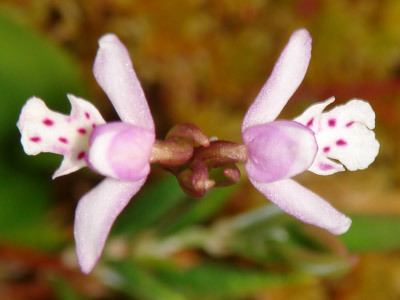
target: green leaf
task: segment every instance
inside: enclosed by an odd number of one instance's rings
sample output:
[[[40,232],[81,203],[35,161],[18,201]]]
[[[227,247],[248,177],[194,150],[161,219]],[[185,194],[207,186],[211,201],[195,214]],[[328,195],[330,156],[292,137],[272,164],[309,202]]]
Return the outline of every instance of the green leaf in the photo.
[[[273,205],[266,205],[248,212],[242,213],[234,217],[231,217],[221,221],[221,225],[212,230],[209,236],[218,235],[215,239],[220,243],[220,247],[230,254],[246,258],[256,263],[267,264],[278,264],[297,271],[320,276],[335,276],[348,270],[349,264],[347,257],[338,255],[330,250],[319,240],[302,229],[299,223],[292,218],[283,213],[280,209]]]
[[[114,287],[122,291],[131,296],[141,300],[189,300],[179,293],[172,290],[172,289],[152,275],[149,271],[138,266],[133,263],[124,262],[112,263],[112,268],[115,273],[116,280],[114,280]]]
[[[168,234],[175,232],[182,229],[186,227],[206,220],[213,216],[223,205],[236,188],[234,187],[229,187],[227,188],[217,188],[212,190],[206,194],[206,196],[201,199],[190,199],[190,204],[188,208],[180,212],[179,215],[174,218],[163,231],[163,233]]]
[[[21,175],[15,176],[11,174],[3,174],[0,192],[0,239],[7,242],[30,247],[42,250],[51,250],[57,248],[63,242],[65,237],[58,228],[54,224],[50,226],[51,221],[47,217],[47,212],[49,201],[49,197],[46,186],[41,180]]]
[[[293,267],[298,271],[305,272],[305,273],[314,275],[318,277],[338,277],[343,275],[351,269],[351,264],[348,257],[333,254],[309,253],[298,251],[297,253],[293,253]]]
[[[183,193],[174,176],[168,176],[153,184],[149,185],[131,202],[118,219],[114,227],[113,232],[117,234],[125,233],[126,234],[133,235],[139,231],[153,225],[163,216],[179,203],[183,202],[185,198],[185,194]]]
[[[66,53],[47,39],[34,32],[29,28],[20,24],[13,19],[7,11],[0,11],[0,40],[2,41],[0,51],[0,159],[11,168],[21,168],[30,165],[44,169],[54,168],[58,163],[49,155],[42,155],[34,159],[25,157],[19,142],[19,134],[16,125],[21,108],[29,97],[36,96],[43,98],[50,108],[66,112],[70,110],[66,93],[74,93],[81,96],[86,94],[83,81],[78,67]],[[10,157],[14,158],[11,163]]]
[[[164,282],[185,294],[190,299],[235,299],[239,297],[250,296],[263,289],[273,286],[277,286],[287,283],[295,278],[293,276],[248,268],[234,266],[225,264],[207,263],[186,269],[180,269],[169,266],[158,267],[157,274]]]
[[[58,276],[54,278],[52,283],[56,298],[56,299],[61,300],[83,300],[86,298],[84,298],[76,291],[73,288],[64,278]]]
[[[55,108],[68,108],[68,103],[66,97],[66,92],[83,94],[83,87],[78,69],[70,58],[63,52],[49,41],[28,29],[20,25],[4,14],[0,14],[0,38],[2,42],[0,49],[0,97],[1,108],[0,113],[1,124],[0,129],[0,136],[4,135],[4,131],[15,125],[20,109],[28,97],[35,95],[43,98],[50,104],[54,105]]]
[[[352,216],[352,224],[348,232],[340,237],[350,251],[364,252],[367,251],[387,251],[400,249],[400,218],[397,216]]]

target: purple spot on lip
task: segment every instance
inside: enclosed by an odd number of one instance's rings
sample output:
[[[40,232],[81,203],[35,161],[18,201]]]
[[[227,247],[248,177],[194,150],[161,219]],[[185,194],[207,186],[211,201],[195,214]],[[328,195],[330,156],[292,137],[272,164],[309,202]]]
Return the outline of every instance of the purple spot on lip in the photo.
[[[328,126],[331,127],[335,127],[336,125],[336,119],[329,119],[328,122]]]
[[[90,117],[90,114],[87,112],[85,112],[85,116],[87,120],[88,119],[89,121]]]
[[[58,140],[62,143],[67,144],[68,142],[67,138],[63,137],[59,137],[59,139]]]
[[[85,157],[85,153],[86,152],[82,151],[78,153],[77,158],[79,160],[83,159]]]
[[[31,137],[30,140],[31,141],[36,143],[41,141],[41,138],[37,136],[33,137]]]
[[[336,145],[339,146],[343,146],[347,145],[347,142],[345,141],[346,140],[340,139],[336,141]]]
[[[323,148],[323,152],[326,153],[328,153],[330,151],[330,147],[328,146],[327,146]]]
[[[319,166],[320,169],[324,171],[332,170],[334,167],[332,165],[325,163],[320,163]]]
[[[85,128],[80,128],[79,127],[78,132],[83,135],[87,133],[85,132],[87,132]]]
[[[313,125],[314,119],[315,118],[312,118],[307,122],[306,126],[309,127]]]
[[[354,121],[351,121],[347,123],[346,126],[347,127],[351,127],[354,123]]]
[[[52,126],[54,123],[54,121],[50,119],[47,118],[43,120],[43,124],[47,126]]]

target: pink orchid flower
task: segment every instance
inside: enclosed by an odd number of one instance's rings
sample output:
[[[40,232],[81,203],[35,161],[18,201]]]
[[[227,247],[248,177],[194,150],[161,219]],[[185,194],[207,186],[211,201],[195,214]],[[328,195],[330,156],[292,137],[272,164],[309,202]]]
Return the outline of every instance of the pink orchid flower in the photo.
[[[32,155],[42,152],[51,152],[65,156],[60,166],[52,178],[65,175],[87,166],[107,177],[101,183],[81,198],[76,211],[74,231],[78,261],[83,272],[88,273],[92,270],[103,250],[106,239],[113,223],[122,210],[143,185],[150,171],[150,160],[155,140],[154,123],[143,91],[135,73],[127,50],[115,35],[107,34],[99,40],[100,45],[94,65],[94,77],[108,96],[123,122],[106,123],[96,108],[88,102],[72,95],[68,95],[72,108],[69,116],[49,110],[41,99],[34,97],[30,98],[23,108],[17,125],[21,133],[21,141],[26,153]],[[301,220],[327,229],[336,234],[343,233],[349,228],[351,221],[319,197],[289,178],[306,170],[322,175],[327,175],[344,170],[343,164],[350,170],[364,169],[376,158],[379,147],[373,132],[375,118],[373,110],[365,101],[355,99],[328,112],[323,112],[333,99],[312,106],[293,121],[274,121],[304,77],[311,56],[311,39],[307,31],[301,30],[294,33],[278,61],[269,79],[248,111],[243,122],[242,131],[248,159],[245,166],[250,180],[257,189],[283,209]]]
[[[144,93],[135,73],[127,50],[115,35],[109,34],[102,37],[99,42],[99,48],[93,69],[96,80],[106,93],[123,122],[106,123],[95,107],[88,102],[72,95],[68,95],[72,109],[69,116],[49,110],[41,99],[34,97],[29,99],[23,108],[17,125],[22,135],[21,141],[26,153],[32,155],[42,152],[50,152],[64,155],[61,167],[54,173],[53,178],[71,173],[87,165],[107,178],[81,198],[76,209],[74,231],[78,261],[83,272],[90,273],[102,253],[105,242],[113,223],[122,210],[143,185],[149,173],[151,150],[155,140],[154,123]]]
[[[350,228],[351,219],[339,212],[323,199],[290,178],[306,170],[322,175],[327,175],[344,170],[343,164],[349,170],[365,169],[373,162],[379,151],[379,145],[372,130],[375,125],[375,115],[370,105],[365,101],[354,99],[327,112],[322,112],[334,99],[313,105],[293,121],[275,120],[304,78],[311,56],[311,37],[306,30],[302,29],[293,33],[287,45],[281,54],[270,76],[246,114],[242,124],[242,132],[247,151],[248,159],[245,165],[251,183],[265,196],[285,211],[304,222],[324,228],[335,234],[342,234]]]

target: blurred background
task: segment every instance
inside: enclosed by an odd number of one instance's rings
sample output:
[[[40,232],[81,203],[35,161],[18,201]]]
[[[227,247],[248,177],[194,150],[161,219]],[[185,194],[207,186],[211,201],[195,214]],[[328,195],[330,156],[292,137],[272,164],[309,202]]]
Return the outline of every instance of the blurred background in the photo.
[[[228,0],[147,1],[139,0],[0,0],[0,299],[69,299],[203,300],[338,299],[400,299],[400,122],[400,0],[282,0]],[[377,114],[377,135],[382,147],[378,158],[368,170],[322,177],[309,173],[303,174],[298,180],[327,199],[336,207],[353,217],[353,225],[348,233],[337,238],[322,230],[302,224],[271,205],[249,185],[246,178],[234,187],[215,189],[199,200],[186,197],[172,176],[155,166],[145,187],[119,218],[107,243],[104,255],[92,274],[88,276],[81,274],[76,265],[72,233],[74,210],[80,197],[100,180],[100,176],[86,170],[51,181],[51,176],[61,159],[49,153],[30,158],[23,153],[16,124],[19,112],[28,97],[35,95],[44,99],[50,108],[69,113],[66,92],[91,100],[107,120],[117,119],[116,113],[94,80],[91,70],[99,37],[106,32],[115,32],[128,47],[157,124],[157,134],[161,139],[173,124],[192,121],[210,135],[240,143],[240,124],[245,112],[269,74],[276,59],[291,33],[299,27],[306,27],[313,35],[313,53],[310,67],[304,82],[280,117],[294,118],[310,104],[335,95],[339,104],[353,97],[364,98],[372,104]]]

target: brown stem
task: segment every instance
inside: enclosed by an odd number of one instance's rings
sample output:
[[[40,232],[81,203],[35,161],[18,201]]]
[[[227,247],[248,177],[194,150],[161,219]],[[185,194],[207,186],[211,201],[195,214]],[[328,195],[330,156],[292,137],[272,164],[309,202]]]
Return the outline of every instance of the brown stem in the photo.
[[[208,147],[199,147],[195,149],[191,162],[188,168],[180,172],[176,172],[178,180],[185,192],[194,197],[200,197],[204,196],[206,192],[215,186],[224,186],[231,185],[238,182],[240,179],[240,172],[235,163],[246,161],[247,157],[245,146],[236,143],[224,141],[212,141]],[[211,179],[209,173],[212,168],[216,171],[211,174]]]
[[[192,124],[178,124],[169,131],[164,141],[158,140],[154,144],[150,161],[152,163],[157,163],[165,167],[177,167],[185,165],[193,157],[194,147],[208,147],[210,144],[208,137],[196,126]]]
[[[185,123],[183,124],[179,124],[173,127],[168,133],[166,137],[167,141],[172,139],[174,140],[178,139],[185,140],[191,143],[193,147],[203,146],[204,147],[208,147],[210,143],[210,142],[207,136],[196,126],[192,124],[189,124]]]
[[[176,167],[181,166],[185,164],[192,158],[194,149],[192,145],[186,141],[182,140],[167,140],[163,141],[157,140],[153,146],[150,161],[152,163],[157,163],[165,167]]]
[[[184,170],[177,175],[178,182],[179,182],[182,188],[189,196],[194,197],[201,197],[205,195],[211,188],[215,186],[215,181],[209,179],[208,169],[202,164],[198,164],[196,165],[192,165],[192,167]]]
[[[247,159],[247,154],[246,149],[244,145],[232,142],[226,141],[212,141],[209,147],[200,147],[195,149],[194,160],[200,160],[204,162],[207,166],[213,168],[230,164],[235,164],[241,162],[245,162]]]
[[[241,174],[240,171],[236,165],[232,164],[221,168],[216,168],[212,170],[210,170],[210,178],[216,182],[215,186],[219,187],[232,185],[238,182],[239,182]]]
[[[240,180],[240,171],[235,164],[247,161],[247,153],[244,145],[227,141],[210,141],[207,136],[203,134],[199,128],[191,124],[181,124],[172,128],[164,141],[157,140],[153,147],[150,162],[158,164],[174,174],[177,178],[181,186],[188,195],[195,197],[201,197],[214,186],[223,186],[235,184]]]

